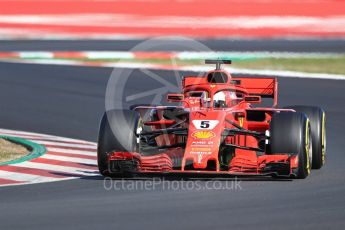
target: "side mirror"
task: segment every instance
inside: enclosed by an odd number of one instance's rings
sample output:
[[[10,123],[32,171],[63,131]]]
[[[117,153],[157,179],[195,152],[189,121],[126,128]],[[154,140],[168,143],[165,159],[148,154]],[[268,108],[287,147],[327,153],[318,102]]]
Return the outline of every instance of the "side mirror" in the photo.
[[[250,103],[254,104],[258,104],[262,102],[261,97],[262,96],[245,96],[244,99],[244,101]]]
[[[184,99],[184,95],[182,94],[168,94],[167,97],[167,101],[170,102],[182,102]]]

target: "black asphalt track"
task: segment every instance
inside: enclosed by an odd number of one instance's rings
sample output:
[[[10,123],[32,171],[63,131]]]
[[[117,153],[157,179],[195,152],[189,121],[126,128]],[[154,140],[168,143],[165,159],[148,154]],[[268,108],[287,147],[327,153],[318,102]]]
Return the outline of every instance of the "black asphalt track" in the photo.
[[[212,50],[217,51],[266,51],[299,52],[345,52],[345,39],[251,39],[245,40],[241,39],[215,39],[213,40],[197,40]],[[55,51],[82,50],[103,50],[105,51],[114,50],[126,51],[131,49],[136,45],[144,41],[142,40],[42,40],[0,40],[0,51],[24,51],[41,50],[45,51],[50,50]],[[156,40],[156,47],[152,50],[175,50],[176,46],[166,46],[166,39],[161,39],[160,42]],[[174,41],[181,44],[185,43],[184,40],[169,39],[169,41]]]
[[[243,179],[238,187],[231,188],[231,181],[211,184],[207,181],[199,181],[185,182],[169,189],[167,184],[150,186],[145,189],[139,184],[137,190],[131,190],[127,186],[140,180],[123,181],[124,189],[118,181],[116,188],[108,191],[104,188],[102,178],[97,177],[50,183],[0,188],[0,229],[117,229],[284,229],[345,229],[345,155],[344,151],[345,81],[309,79],[279,78],[280,106],[296,104],[318,105],[324,108],[327,114],[327,152],[326,165],[320,170],[312,172],[311,176],[304,180],[271,181],[262,178],[254,179]],[[112,70],[107,68],[75,67],[23,64],[14,64],[0,63],[0,127],[4,128],[38,132],[96,141],[99,121],[104,109],[104,98],[107,82]],[[127,91],[132,93],[155,86],[147,77],[138,71],[134,71],[126,87]],[[168,81],[173,79],[173,73],[168,71],[154,71]],[[216,189],[227,184],[230,189]],[[185,186],[197,186],[201,186],[188,190]],[[202,189],[214,185],[214,189]]]

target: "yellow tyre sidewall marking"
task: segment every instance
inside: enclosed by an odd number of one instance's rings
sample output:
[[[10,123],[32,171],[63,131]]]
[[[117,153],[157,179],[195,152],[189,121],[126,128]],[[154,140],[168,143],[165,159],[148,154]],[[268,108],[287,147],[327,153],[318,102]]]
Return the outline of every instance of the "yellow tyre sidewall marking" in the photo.
[[[322,120],[322,135],[321,133],[322,137],[322,156],[321,154],[322,166],[325,162],[325,146],[326,148],[325,143],[325,118],[326,120],[325,115],[325,113],[323,113]]]
[[[310,136],[309,131],[309,119],[307,119],[306,126],[305,137],[305,141],[306,163],[306,169],[309,176],[310,172],[310,162],[309,153],[310,155],[309,150],[309,134]]]

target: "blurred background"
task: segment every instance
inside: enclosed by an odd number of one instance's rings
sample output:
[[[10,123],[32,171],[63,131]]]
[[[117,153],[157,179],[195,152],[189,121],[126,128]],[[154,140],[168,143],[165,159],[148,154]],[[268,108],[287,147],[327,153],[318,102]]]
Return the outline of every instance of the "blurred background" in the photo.
[[[64,38],[68,39],[77,38],[96,38],[100,39],[109,38],[135,38],[166,35],[179,35],[208,38],[277,38],[281,37],[300,38],[316,37],[321,38],[341,37],[345,35],[344,1],[338,0],[310,0],[304,1],[292,0],[288,1],[282,0],[183,0],[90,0],[13,0],[9,1],[1,0],[0,17],[1,28],[0,33],[2,38],[12,38],[53,39]]]
[[[207,56],[229,58],[239,62],[234,65],[235,70],[242,69],[288,70],[302,72],[340,74],[345,74],[344,63],[345,44],[343,39],[345,34],[345,2],[340,0],[310,0],[306,1],[292,0],[288,1],[280,0],[141,0],[0,0],[0,58],[21,61],[60,63],[87,65],[104,65],[111,66],[113,62],[164,64],[169,65],[171,56],[177,59],[177,65],[199,65]],[[127,51],[145,39],[163,36],[175,37],[182,36],[199,40],[217,54],[186,53],[155,53],[149,52],[137,54],[119,52]],[[175,51],[173,47],[156,47],[154,51]],[[55,51],[55,53],[27,53],[23,51]],[[90,54],[80,53],[81,51],[104,51]]]

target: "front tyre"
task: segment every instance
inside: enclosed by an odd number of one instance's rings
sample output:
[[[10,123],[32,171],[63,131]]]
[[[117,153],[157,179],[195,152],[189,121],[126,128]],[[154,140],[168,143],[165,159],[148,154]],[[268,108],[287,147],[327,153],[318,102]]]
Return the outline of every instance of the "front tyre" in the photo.
[[[270,145],[272,154],[296,154],[298,157],[298,167],[293,172],[298,179],[303,179],[307,177],[310,173],[312,157],[312,147],[311,143],[312,141],[310,133],[310,124],[308,119],[303,113],[295,112],[281,112],[273,115],[270,125]]]
[[[326,131],[325,126],[326,118],[325,111],[322,109],[318,107],[310,106],[287,106],[289,107],[284,107],[286,108],[295,110],[295,111],[303,113],[309,118],[311,127],[312,144],[313,152],[313,156],[312,169],[319,169],[323,166],[325,162],[326,146]]]
[[[140,126],[141,119],[138,113],[134,111],[128,110],[112,110],[105,112],[102,118],[99,131],[98,142],[97,155],[99,172],[104,176],[116,176],[109,173],[109,169],[107,155],[108,153],[113,151],[126,152],[134,152],[138,150],[137,137],[136,135]],[[119,172],[116,177],[120,177],[124,176],[123,172]]]

